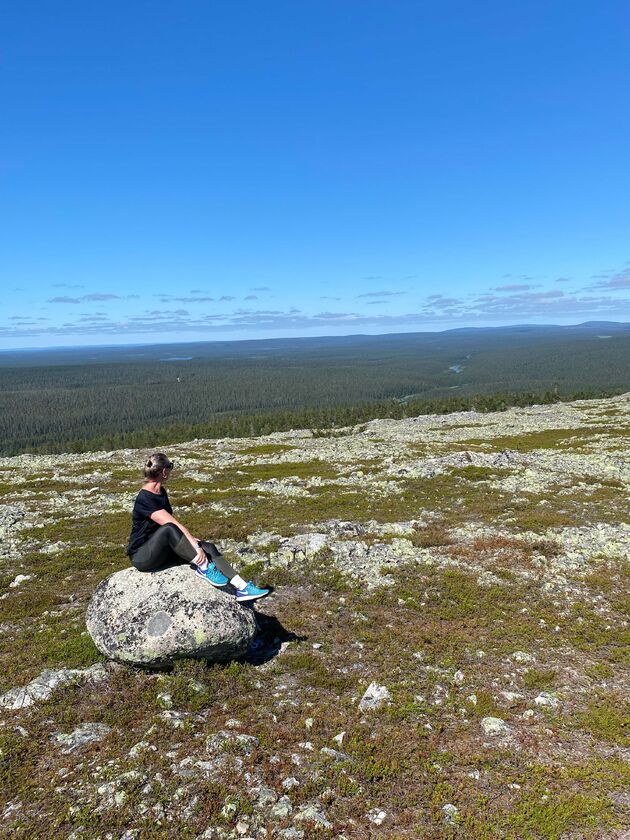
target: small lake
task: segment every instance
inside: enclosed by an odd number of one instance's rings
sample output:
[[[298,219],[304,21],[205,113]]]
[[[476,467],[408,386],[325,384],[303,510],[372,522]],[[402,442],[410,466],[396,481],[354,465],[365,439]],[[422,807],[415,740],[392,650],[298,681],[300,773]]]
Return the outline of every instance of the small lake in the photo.
[[[159,361],[163,362],[184,361],[188,360],[192,360],[194,358],[191,356],[172,356],[174,357],[169,357],[160,359]]]

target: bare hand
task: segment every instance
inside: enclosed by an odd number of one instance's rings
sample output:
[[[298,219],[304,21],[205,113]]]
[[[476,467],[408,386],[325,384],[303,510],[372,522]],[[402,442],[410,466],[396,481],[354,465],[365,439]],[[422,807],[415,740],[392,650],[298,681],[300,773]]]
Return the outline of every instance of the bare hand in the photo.
[[[206,565],[207,557],[204,551],[200,545],[198,540],[188,533],[186,535],[191,545],[195,551],[196,555],[192,562],[193,562],[197,565]]]

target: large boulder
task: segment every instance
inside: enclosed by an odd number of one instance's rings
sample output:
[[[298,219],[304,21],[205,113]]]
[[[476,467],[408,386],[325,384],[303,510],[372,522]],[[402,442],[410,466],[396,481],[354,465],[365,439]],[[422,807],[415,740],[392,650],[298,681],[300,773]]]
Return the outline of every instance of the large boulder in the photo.
[[[150,667],[161,667],[181,658],[200,658],[216,661],[226,661],[242,655],[256,635],[257,625],[253,610],[237,603],[234,596],[218,590],[195,574],[186,564],[151,573],[129,568],[111,575],[98,585],[89,603],[86,616],[87,628],[98,650],[113,661]]]

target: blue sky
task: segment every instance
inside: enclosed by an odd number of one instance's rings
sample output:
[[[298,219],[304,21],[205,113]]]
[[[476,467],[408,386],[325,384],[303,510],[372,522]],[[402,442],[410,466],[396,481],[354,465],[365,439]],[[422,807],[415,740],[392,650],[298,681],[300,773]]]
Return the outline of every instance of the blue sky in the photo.
[[[412,331],[519,323],[577,323],[588,320],[630,321],[630,7],[627,2],[519,2],[293,1],[87,3],[28,1],[4,5],[0,41],[0,255],[4,303],[0,317],[0,347],[15,347]]]

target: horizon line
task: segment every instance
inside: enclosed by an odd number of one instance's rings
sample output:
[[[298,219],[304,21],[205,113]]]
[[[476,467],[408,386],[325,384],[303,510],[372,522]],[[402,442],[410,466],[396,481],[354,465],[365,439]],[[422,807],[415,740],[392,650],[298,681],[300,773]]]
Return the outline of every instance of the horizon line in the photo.
[[[570,324],[522,322],[489,326],[466,325],[444,329],[378,333],[357,332],[357,333],[290,336],[277,336],[253,338],[220,339],[199,341],[175,340],[163,341],[148,341],[124,343],[80,344],[0,348],[0,354],[74,350],[106,349],[132,347],[145,347],[210,344],[241,344],[250,342],[289,341],[315,340],[325,338],[336,339],[356,337],[381,337],[401,335],[414,335],[444,333],[467,330],[481,331],[486,330],[513,329],[525,327],[534,328],[545,328],[556,327],[562,329],[592,325],[612,325],[630,328],[630,321],[589,320]]]

